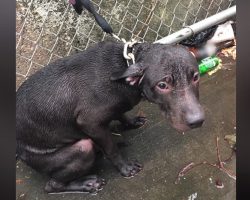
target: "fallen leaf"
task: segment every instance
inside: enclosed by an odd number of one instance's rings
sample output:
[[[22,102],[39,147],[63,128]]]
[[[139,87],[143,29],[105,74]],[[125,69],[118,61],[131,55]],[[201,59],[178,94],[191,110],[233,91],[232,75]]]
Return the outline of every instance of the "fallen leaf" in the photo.
[[[222,53],[227,57],[232,57],[235,61],[236,57],[236,40],[233,42],[235,42],[235,46],[230,47],[222,50],[221,53]]]
[[[236,134],[232,134],[230,135],[226,135],[224,138],[229,144],[231,147],[231,148],[236,149]]]

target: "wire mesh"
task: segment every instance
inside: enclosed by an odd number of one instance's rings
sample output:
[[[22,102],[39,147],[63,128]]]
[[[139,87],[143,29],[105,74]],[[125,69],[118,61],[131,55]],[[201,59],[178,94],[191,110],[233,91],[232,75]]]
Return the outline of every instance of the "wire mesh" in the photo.
[[[68,0],[17,0],[16,5],[16,78],[16,87],[18,88],[25,79],[36,71],[54,60],[74,53],[85,49],[95,43],[104,40],[111,40],[110,36],[102,31],[100,27],[95,23],[94,19],[85,9],[80,17],[68,2]],[[185,26],[190,25],[235,5],[235,0],[92,0],[96,9],[111,25],[116,35],[127,40],[136,37],[143,41],[153,42],[162,38],[180,29]]]

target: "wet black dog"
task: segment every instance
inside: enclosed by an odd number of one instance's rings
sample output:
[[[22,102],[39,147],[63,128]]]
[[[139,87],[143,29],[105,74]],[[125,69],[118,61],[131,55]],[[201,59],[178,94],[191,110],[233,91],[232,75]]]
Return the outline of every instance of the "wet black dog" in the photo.
[[[95,146],[99,146],[123,176],[132,177],[142,169],[142,165],[135,161],[128,161],[122,157],[116,145],[112,140],[108,125],[113,120],[118,120],[127,126],[138,127],[144,123],[144,118],[139,117],[132,119],[127,118],[124,114],[140,102],[142,95],[149,101],[157,104],[170,120],[171,124],[179,131],[183,131],[201,126],[204,120],[204,113],[198,101],[198,92],[199,76],[197,62],[190,52],[185,48],[179,45],[172,46],[168,45],[143,43],[134,45],[134,51],[136,63],[128,67],[123,55],[123,43],[103,42],[83,52],[55,61],[37,72],[24,82],[17,92],[16,111],[17,151],[19,157],[30,166],[40,172],[45,173],[51,178],[46,185],[45,190],[50,193],[65,192],[94,192],[100,190],[105,181],[95,176],[88,176],[89,171],[93,165],[95,158]]]

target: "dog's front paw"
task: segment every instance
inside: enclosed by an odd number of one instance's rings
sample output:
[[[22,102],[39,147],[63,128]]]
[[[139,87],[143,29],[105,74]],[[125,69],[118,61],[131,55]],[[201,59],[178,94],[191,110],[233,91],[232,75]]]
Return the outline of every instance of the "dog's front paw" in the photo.
[[[120,169],[120,171],[121,175],[128,178],[130,177],[134,177],[138,172],[142,170],[143,166],[139,163],[136,161],[129,161],[125,163],[125,165],[124,163]]]
[[[147,120],[146,117],[141,116],[137,116],[131,119],[125,124],[126,128],[136,129],[137,128],[141,127],[145,124]]]

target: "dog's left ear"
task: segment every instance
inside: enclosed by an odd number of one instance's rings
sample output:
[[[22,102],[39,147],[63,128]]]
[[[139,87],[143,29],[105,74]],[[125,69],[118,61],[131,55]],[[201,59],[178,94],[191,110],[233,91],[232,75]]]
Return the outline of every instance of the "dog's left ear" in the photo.
[[[144,69],[143,69],[139,63],[137,63],[130,65],[125,71],[117,72],[116,72],[112,74],[110,79],[113,81],[121,79],[126,78],[126,81],[129,82],[130,85],[133,85],[140,80],[140,78],[143,74]]]

